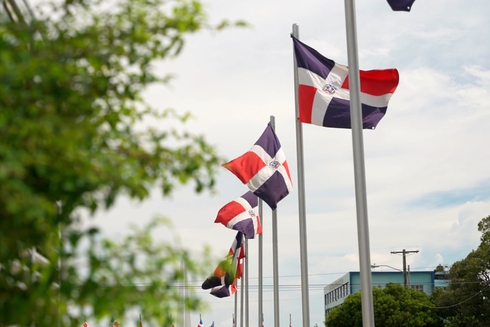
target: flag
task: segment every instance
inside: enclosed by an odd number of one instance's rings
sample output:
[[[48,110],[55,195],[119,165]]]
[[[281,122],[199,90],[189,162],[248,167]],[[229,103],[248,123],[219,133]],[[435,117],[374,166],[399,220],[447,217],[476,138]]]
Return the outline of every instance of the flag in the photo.
[[[249,151],[237,158],[222,165],[227,169],[237,176],[242,182],[248,186],[249,190],[267,203],[273,211],[275,210],[279,201],[289,194],[292,189],[292,183],[290,171],[282,148],[278,138],[271,126],[269,124],[260,137]]]
[[[235,327],[235,322],[234,315],[232,315],[232,327]]]
[[[250,191],[249,191],[237,199],[228,203],[220,209],[215,220],[215,223],[220,223],[229,228],[242,232],[247,239],[253,239],[258,234],[262,233],[262,229],[258,212],[258,197]]]
[[[241,278],[242,272],[242,260],[245,256],[245,251],[243,241],[244,236],[242,232],[238,232],[225,259],[218,264],[212,275],[205,280],[202,285],[202,289],[211,289],[210,293],[215,296],[220,298],[229,296],[236,292],[236,279]]]
[[[89,325],[87,321],[85,321],[83,325],[83,327],[89,327]]]
[[[413,4],[415,0],[387,0],[387,1],[394,12],[395,11],[405,11],[409,12],[411,10],[412,4]]]
[[[197,326],[198,327],[203,327],[203,323],[201,317],[199,323]]]
[[[298,94],[299,118],[301,122],[327,127],[340,128],[351,128],[350,109],[350,97],[348,73],[348,67],[334,62],[292,36],[294,45],[294,49],[298,70]],[[364,129],[374,129],[386,112],[388,103],[398,84],[399,78],[397,69],[360,71],[360,84],[363,126]]]
[[[116,320],[114,320],[112,324],[113,327],[119,327],[120,325],[118,321]]]
[[[210,326],[210,327],[214,327],[214,320],[213,322]]]

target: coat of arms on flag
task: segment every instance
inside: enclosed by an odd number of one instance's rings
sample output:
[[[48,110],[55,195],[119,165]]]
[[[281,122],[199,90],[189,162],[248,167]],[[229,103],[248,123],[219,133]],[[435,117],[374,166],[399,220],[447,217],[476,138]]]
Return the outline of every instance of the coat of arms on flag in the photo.
[[[228,228],[240,231],[244,234],[247,239],[253,239],[256,235],[261,233],[262,229],[258,212],[258,197],[250,191],[248,191],[237,199],[228,203],[220,209],[215,220],[215,223],[220,223]]]
[[[292,183],[290,171],[283,150],[275,132],[269,124],[260,137],[249,151],[237,158],[223,165],[240,179],[249,189],[252,192],[268,204],[273,211],[277,208],[277,203],[282,199],[287,196],[292,189]]]

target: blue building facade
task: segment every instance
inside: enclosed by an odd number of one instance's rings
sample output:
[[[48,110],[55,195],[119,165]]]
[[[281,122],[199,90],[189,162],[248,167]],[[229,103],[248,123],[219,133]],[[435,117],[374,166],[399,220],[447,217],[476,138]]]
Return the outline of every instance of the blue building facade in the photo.
[[[324,293],[325,315],[333,308],[343,303],[345,299],[348,295],[353,294],[361,290],[360,276],[360,272],[349,272],[324,288]],[[410,288],[423,292],[431,296],[435,286],[434,271],[413,271],[408,273],[407,283]],[[404,282],[403,273],[397,271],[389,272],[372,272],[372,283],[373,287],[379,287],[384,288],[389,283],[394,283],[403,284]]]

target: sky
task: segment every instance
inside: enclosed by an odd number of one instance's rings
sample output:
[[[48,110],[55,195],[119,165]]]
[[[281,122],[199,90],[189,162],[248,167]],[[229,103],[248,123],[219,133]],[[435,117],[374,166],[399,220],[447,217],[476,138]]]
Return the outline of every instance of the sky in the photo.
[[[398,68],[400,83],[389,104],[387,113],[376,129],[363,131],[370,251],[371,262],[382,266],[376,270],[402,269],[402,256],[391,251],[420,251],[406,256],[411,270],[432,270],[440,264],[449,266],[462,259],[480,244],[477,222],[490,214],[490,151],[486,145],[490,136],[490,50],[488,46],[490,3],[486,1],[440,0],[416,0],[410,12],[393,12],[385,0],[356,1],[357,34],[359,65],[362,70]],[[222,19],[245,20],[251,25],[247,28],[231,28],[221,32],[202,31],[187,37],[181,56],[155,66],[159,73],[176,76],[170,85],[151,87],[145,94],[146,101],[158,108],[174,108],[181,112],[191,111],[195,118],[186,127],[206,137],[226,159],[234,159],[250,149],[273,116],[276,130],[292,173],[294,189],[278,206],[279,326],[302,326],[297,175],[297,161],[292,41],[290,37],[293,24],[299,25],[299,39],[335,62],[347,65],[347,49],[344,4],[342,0],[264,1],[204,0],[212,23]],[[324,320],[323,288],[349,271],[359,271],[359,257],[352,142],[351,131],[303,124],[303,132],[310,323],[321,326]],[[182,186],[170,198],[164,198],[157,189],[147,201],[139,203],[122,198],[112,210],[99,213],[87,222],[99,226],[112,238],[129,232],[131,223],[143,225],[156,215],[164,215],[172,220],[175,234],[190,250],[198,252],[205,246],[210,246],[215,257],[225,256],[236,233],[213,221],[222,206],[243,194],[248,189],[233,175],[222,167],[217,177],[216,194],[194,194],[192,185]],[[190,327],[197,326],[201,314],[204,326],[230,327],[234,308],[234,297],[219,299],[200,289],[201,281],[191,281],[197,293],[210,306],[207,311],[190,313]],[[271,213],[265,205],[262,220],[264,231],[264,327],[274,326]],[[258,324],[257,263],[257,241],[249,240],[250,326]]]

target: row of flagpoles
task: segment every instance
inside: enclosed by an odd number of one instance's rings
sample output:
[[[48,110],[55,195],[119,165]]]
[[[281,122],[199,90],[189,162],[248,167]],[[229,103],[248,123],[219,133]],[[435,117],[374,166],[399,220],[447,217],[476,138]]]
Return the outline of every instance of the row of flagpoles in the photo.
[[[399,80],[398,71],[394,69],[360,71],[358,67],[356,26],[354,0],[345,0],[348,54],[348,66],[340,65],[299,40],[299,27],[294,23],[291,36],[293,40],[297,161],[302,304],[303,327],[310,326],[309,309],[307,247],[304,170],[303,157],[302,123],[311,124],[325,127],[351,129],[353,146],[360,267],[363,327],[374,326],[374,319],[371,288],[369,233],[367,219],[367,209],[362,129],[374,129],[386,113],[389,101],[397,87]],[[218,211],[215,222],[237,231],[228,253],[202,285],[202,289],[209,289],[211,294],[220,298],[235,294],[235,312],[233,316],[233,327],[237,313],[237,281],[245,273],[245,292],[243,279],[241,283],[241,326],[243,326],[243,316],[247,319],[245,325],[249,326],[248,315],[248,239],[254,239],[258,234],[259,244],[259,326],[263,324],[262,285],[262,227],[260,219],[263,201],[272,209],[273,274],[274,294],[274,326],[279,327],[278,257],[277,248],[277,204],[292,191],[292,177],[281,144],[275,132],[274,116],[272,117],[265,130],[249,151],[223,165],[241,181],[249,190],[224,206]],[[387,0],[394,11],[410,11],[414,0]],[[111,327],[119,327],[117,320],[112,320]],[[204,327],[201,318],[197,327]],[[243,302],[247,307],[243,315]],[[84,327],[89,327],[85,320]]]
[[[299,40],[297,25],[293,25],[292,37],[294,50],[296,109],[297,123],[296,127],[298,168],[301,271],[302,291],[303,326],[309,326],[309,308],[306,231],[302,137],[302,123],[312,124],[326,127],[352,129],[356,180],[356,199],[358,203],[358,227],[361,268],[361,280],[363,277],[362,261],[369,262],[369,240],[367,236],[367,211],[365,201],[364,169],[362,145],[362,129],[374,129],[386,113],[389,100],[397,87],[399,79],[397,69],[389,69],[360,72],[349,54],[350,69],[327,58]],[[277,204],[292,191],[292,179],[284,153],[274,129],[274,120],[271,116],[271,120],[262,134],[249,151],[237,158],[222,165],[235,175],[249,190],[238,198],[222,207],[218,212],[215,222],[238,231],[226,258],[218,266],[213,273],[202,285],[202,289],[211,289],[211,294],[218,297],[226,297],[236,292],[236,280],[242,277],[243,259],[247,262],[247,240],[259,235],[260,242],[262,229],[260,218],[259,202],[264,201],[272,209],[274,306],[274,325],[279,326],[279,308],[277,254]],[[259,317],[263,316],[261,296],[261,250],[259,241]],[[370,280],[364,280],[364,284],[370,289]],[[346,12],[351,13],[353,9],[346,5]],[[356,87],[361,95],[354,97]]]

